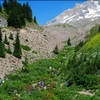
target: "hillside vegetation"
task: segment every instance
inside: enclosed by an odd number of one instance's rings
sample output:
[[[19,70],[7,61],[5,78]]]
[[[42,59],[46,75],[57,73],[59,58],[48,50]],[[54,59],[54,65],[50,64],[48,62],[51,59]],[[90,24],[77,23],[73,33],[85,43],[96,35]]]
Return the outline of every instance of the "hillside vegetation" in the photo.
[[[74,47],[70,45],[67,44],[70,43],[70,39],[69,42],[67,41],[63,49],[60,51],[56,48],[57,53],[54,52],[56,57],[51,59],[39,59],[34,62],[31,64],[30,65],[26,56],[25,61],[23,61],[23,65],[22,69],[5,76],[5,82],[0,87],[0,99],[3,100],[100,100],[100,55],[99,51],[100,37],[100,33],[97,33],[84,43],[82,42],[78,45]]]

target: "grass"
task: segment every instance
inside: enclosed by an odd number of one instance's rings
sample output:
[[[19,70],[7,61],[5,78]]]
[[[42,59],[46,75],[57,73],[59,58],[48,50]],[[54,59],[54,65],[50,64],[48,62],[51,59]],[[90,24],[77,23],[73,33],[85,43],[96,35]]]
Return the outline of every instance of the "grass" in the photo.
[[[29,46],[25,45],[21,45],[21,48],[25,50],[26,51],[30,51],[31,49]]]
[[[80,53],[81,52],[92,54],[94,51],[99,50],[100,50],[100,33],[96,35],[88,40],[86,44],[80,49]]]

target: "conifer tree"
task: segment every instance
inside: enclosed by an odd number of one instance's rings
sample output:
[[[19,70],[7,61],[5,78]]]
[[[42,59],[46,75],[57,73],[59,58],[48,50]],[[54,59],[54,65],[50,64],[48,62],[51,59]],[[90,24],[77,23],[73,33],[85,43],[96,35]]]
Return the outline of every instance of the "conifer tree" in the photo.
[[[67,42],[68,46],[71,46],[71,42],[70,37]]]
[[[6,52],[4,51],[6,51],[4,43],[2,41],[2,36],[1,27],[0,30],[0,57],[5,58],[5,56]]]
[[[7,53],[12,54],[12,52],[10,46],[8,46]]]
[[[11,33],[10,32],[9,39],[13,40],[13,34]]]
[[[0,42],[2,42],[2,36],[1,27],[0,30]]]
[[[15,42],[13,55],[18,58],[21,58],[22,54],[20,43],[19,37],[18,33],[17,33]]]
[[[2,12],[2,8],[0,4],[0,12]]]
[[[30,22],[32,21],[32,11],[30,7],[29,6],[28,2],[27,1],[26,8],[26,12],[25,10],[27,20]]]
[[[5,35],[4,43],[8,45],[9,45],[9,44],[6,34]]]
[[[7,9],[7,0],[4,0],[3,5],[4,8]]]
[[[34,16],[34,23],[37,24],[36,16]]]
[[[5,46],[3,42],[0,42],[0,57],[5,58],[6,52]]]
[[[59,52],[57,44],[55,48],[53,51],[54,54],[58,54]]]

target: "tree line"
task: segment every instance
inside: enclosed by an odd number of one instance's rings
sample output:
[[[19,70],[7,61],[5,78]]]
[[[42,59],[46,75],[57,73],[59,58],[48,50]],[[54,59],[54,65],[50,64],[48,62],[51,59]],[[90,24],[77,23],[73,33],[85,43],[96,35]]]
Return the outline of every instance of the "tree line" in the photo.
[[[8,26],[12,26],[16,28],[21,28],[21,27],[26,25],[25,21],[27,20],[28,22],[32,22],[32,11],[30,7],[28,1],[25,5],[25,2],[22,6],[21,4],[16,1],[18,0],[7,0],[9,1],[5,0],[4,0],[3,4],[3,8],[2,7],[0,4],[0,12],[2,12],[2,9],[5,9],[4,10],[8,16],[7,18]],[[36,17],[33,18],[35,18],[35,22],[38,23],[36,21]]]
[[[21,58],[22,54],[22,52],[19,38],[19,33],[17,33],[15,42],[14,43],[14,50],[12,53],[10,46],[10,44],[6,35],[5,33],[5,38],[3,41],[2,36],[2,32],[0,27],[0,56],[1,58],[5,58],[6,54],[6,52],[10,54],[14,54],[12,55],[18,58]],[[9,39],[13,40],[13,35],[10,33]],[[5,47],[5,44],[8,45],[8,48]]]

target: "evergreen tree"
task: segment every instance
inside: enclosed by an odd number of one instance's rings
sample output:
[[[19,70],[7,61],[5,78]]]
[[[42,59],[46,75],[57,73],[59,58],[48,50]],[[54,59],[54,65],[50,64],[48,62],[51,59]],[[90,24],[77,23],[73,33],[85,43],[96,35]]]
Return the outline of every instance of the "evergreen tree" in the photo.
[[[9,39],[13,40],[13,34],[11,33],[10,32]]]
[[[54,54],[58,54],[59,52],[57,44],[55,48],[53,51]]]
[[[2,12],[2,8],[0,4],[0,12]]]
[[[7,0],[4,0],[3,5],[4,8],[7,9]]]
[[[8,46],[7,53],[12,54],[12,52],[10,46]]]
[[[17,33],[15,42],[13,55],[18,58],[21,58],[22,54],[20,43],[19,37],[18,33]]]
[[[15,27],[16,28],[22,28],[20,27],[25,26],[25,22],[24,17],[22,13],[22,12],[19,11],[18,13],[17,9],[13,9],[10,13],[8,17],[8,25],[11,26]]]
[[[34,23],[37,24],[36,16],[34,16]]]
[[[9,44],[6,34],[5,35],[4,43],[8,45],[9,45]]]
[[[0,42],[2,42],[2,36],[1,27],[0,30]]]
[[[71,42],[70,37],[67,42],[68,46],[71,46]]]
[[[3,42],[0,42],[0,57],[5,58],[6,53],[5,50],[6,52],[5,46]]]
[[[1,27],[0,29],[0,57],[4,58],[6,53],[5,51],[6,51],[4,43],[2,41],[2,36]]]
[[[25,10],[24,9],[25,17],[30,23],[32,20],[32,11],[30,7],[29,6],[28,1],[26,5],[23,5],[23,6]]]

